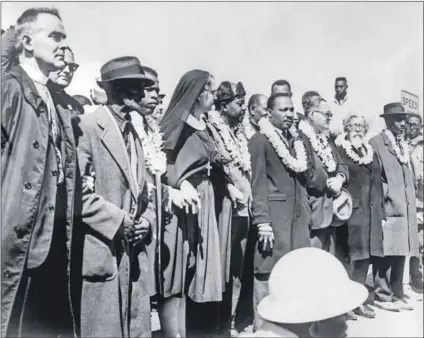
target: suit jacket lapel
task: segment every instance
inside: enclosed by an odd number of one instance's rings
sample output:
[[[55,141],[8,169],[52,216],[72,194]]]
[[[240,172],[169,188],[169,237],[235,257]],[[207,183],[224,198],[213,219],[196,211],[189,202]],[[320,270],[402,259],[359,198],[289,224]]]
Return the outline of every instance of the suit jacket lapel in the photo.
[[[396,155],[396,153],[395,153],[392,145],[390,141],[389,142],[389,138],[384,134],[386,133],[382,132],[382,136],[384,143],[386,146],[386,147],[390,153],[392,153],[395,157]]]
[[[116,122],[112,114],[109,109],[105,107],[105,111],[97,115],[98,117],[98,124],[105,129],[101,137],[102,142],[109,152],[115,161],[122,171],[124,176],[129,183],[129,187],[131,191],[133,197],[136,202],[137,200],[137,193],[138,191],[136,183],[133,178],[130,171],[129,159],[122,135]]]

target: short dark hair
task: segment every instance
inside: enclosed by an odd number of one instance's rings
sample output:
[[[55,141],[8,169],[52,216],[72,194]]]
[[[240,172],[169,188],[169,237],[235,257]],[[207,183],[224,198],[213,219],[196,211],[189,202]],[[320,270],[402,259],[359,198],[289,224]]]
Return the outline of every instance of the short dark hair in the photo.
[[[86,97],[82,95],[74,95],[73,98],[82,106],[86,105],[90,105],[91,106],[92,104],[90,100]]]
[[[262,94],[253,94],[250,98],[248,102],[248,108],[250,111],[250,107],[253,105],[258,105],[259,101],[261,97],[265,97],[266,99],[266,96]]]
[[[157,71],[147,66],[142,66],[142,71],[143,69],[144,73],[148,73],[154,75],[152,76],[158,77],[158,75]]]
[[[43,14],[49,14],[53,15],[62,20],[58,10],[53,7],[34,7],[24,11],[18,19],[15,27],[16,37],[17,44],[16,49],[19,53],[22,49],[22,46],[20,40],[20,36],[28,31],[29,25],[38,19],[38,15]]]
[[[291,87],[290,83],[286,80],[285,80],[281,79],[283,80],[278,80],[273,83],[271,87],[271,93],[273,89],[276,86],[283,86],[285,85],[289,87],[290,93],[291,91]]]
[[[316,91],[308,91],[304,93],[302,97],[302,104],[305,114],[307,117],[312,107],[316,106],[317,103],[319,103],[321,98],[321,95]],[[318,102],[315,100],[312,99],[315,97],[319,97],[319,98]]]
[[[343,82],[347,83],[347,81],[346,77],[336,77],[335,82],[341,81],[345,81]]]
[[[267,108],[269,109],[273,109],[275,104],[275,102],[278,98],[283,97],[291,99],[290,97],[283,93],[274,93],[276,94],[272,94],[268,99],[267,104]]]

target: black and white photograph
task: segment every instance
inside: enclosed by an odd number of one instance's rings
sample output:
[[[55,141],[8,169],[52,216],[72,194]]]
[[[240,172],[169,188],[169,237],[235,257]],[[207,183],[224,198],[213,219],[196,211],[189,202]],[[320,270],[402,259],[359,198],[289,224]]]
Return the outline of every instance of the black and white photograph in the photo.
[[[1,337],[47,338],[288,337],[296,338],[423,337],[424,183],[424,140],[423,135],[424,1],[1,1]]]

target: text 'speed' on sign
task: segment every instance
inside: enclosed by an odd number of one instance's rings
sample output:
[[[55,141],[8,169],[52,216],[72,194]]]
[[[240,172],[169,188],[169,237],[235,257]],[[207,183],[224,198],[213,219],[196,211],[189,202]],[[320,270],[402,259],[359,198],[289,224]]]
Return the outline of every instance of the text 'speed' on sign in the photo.
[[[401,92],[401,102],[406,112],[409,113],[419,114],[419,97],[407,91],[403,90]]]

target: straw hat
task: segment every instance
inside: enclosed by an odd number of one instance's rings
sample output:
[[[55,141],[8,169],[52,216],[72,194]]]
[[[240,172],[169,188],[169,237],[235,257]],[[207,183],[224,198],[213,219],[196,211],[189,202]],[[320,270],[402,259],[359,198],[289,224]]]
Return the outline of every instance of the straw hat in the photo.
[[[302,248],[290,252],[281,258],[274,267],[271,273],[269,281],[269,295],[262,300],[257,308],[260,316],[269,321],[281,323],[296,324],[320,321],[346,313],[357,307],[365,301],[368,295],[367,289],[362,285],[350,280],[344,267],[334,256],[323,250],[315,248]]]

